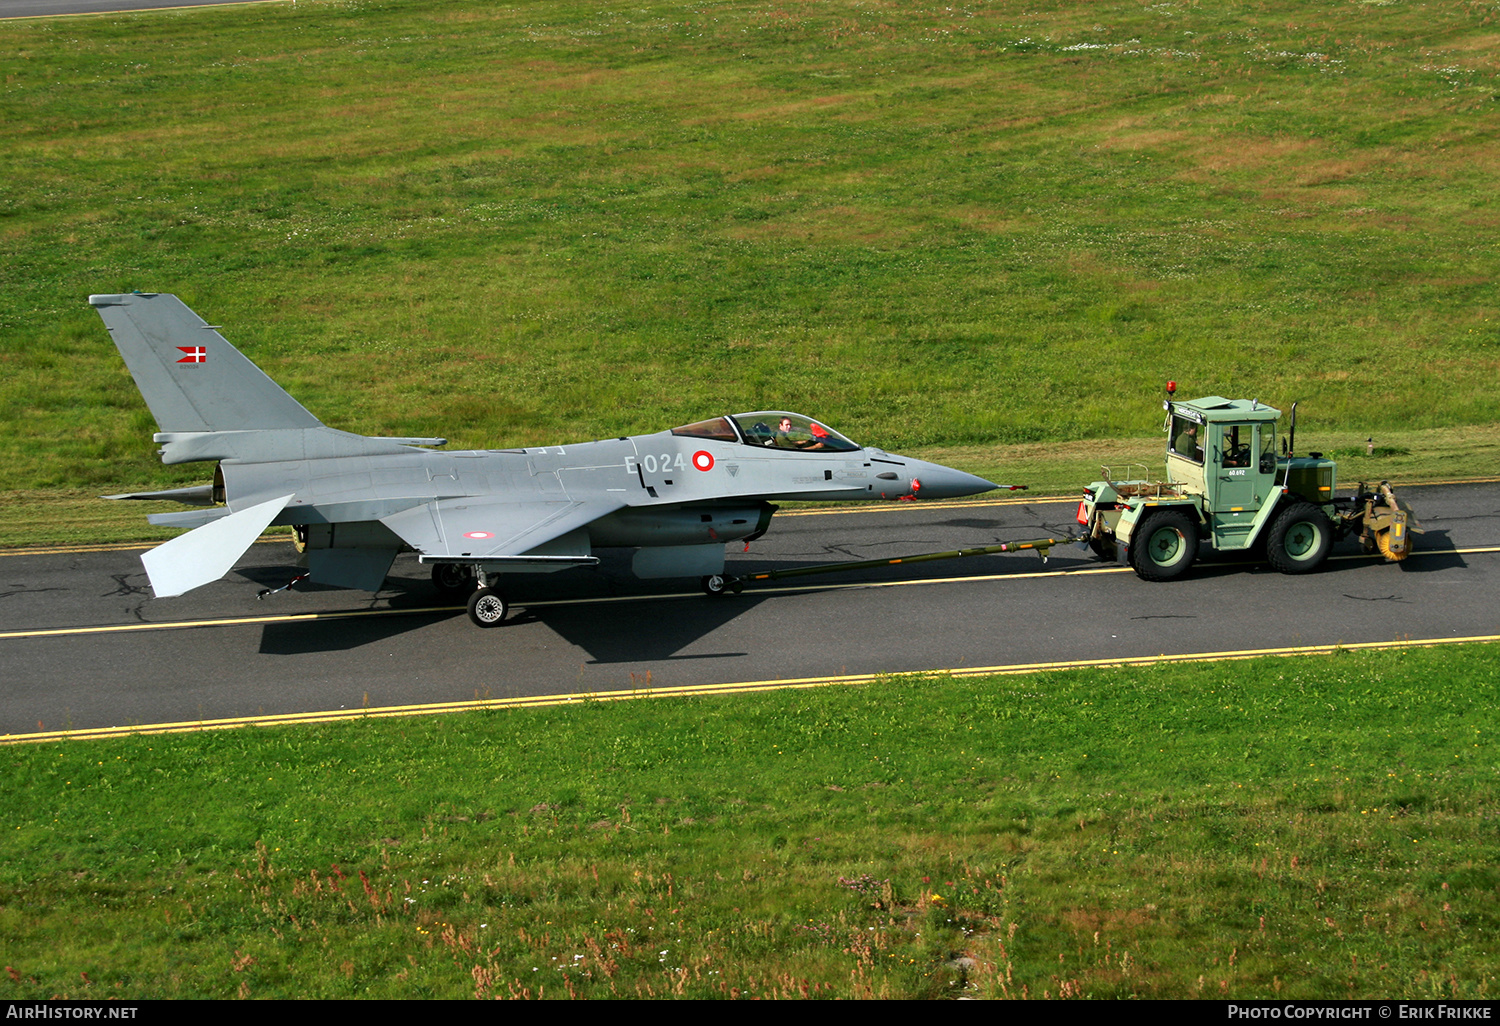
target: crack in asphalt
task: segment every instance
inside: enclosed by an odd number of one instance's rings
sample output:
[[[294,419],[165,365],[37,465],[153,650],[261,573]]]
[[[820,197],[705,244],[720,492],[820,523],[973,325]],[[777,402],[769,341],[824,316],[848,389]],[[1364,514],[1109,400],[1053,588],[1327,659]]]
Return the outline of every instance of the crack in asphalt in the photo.
[[[100,597],[120,597],[141,596],[150,597],[149,590],[145,587],[127,583],[127,578],[135,576],[144,576],[144,573],[129,573],[127,574],[114,574],[110,575],[117,585],[116,590],[102,594]]]
[[[6,598],[21,594],[28,594],[55,591],[65,591],[68,589],[55,587],[43,588],[27,588],[17,585],[13,591],[0,592],[0,598]]]

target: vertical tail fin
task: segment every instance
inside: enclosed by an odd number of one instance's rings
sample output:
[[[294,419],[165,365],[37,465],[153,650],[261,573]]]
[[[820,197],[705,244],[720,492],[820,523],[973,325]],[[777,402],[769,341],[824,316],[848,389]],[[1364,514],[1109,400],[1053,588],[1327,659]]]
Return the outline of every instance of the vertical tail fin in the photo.
[[[322,423],[280,387],[173,294],[90,295],[89,301],[98,311],[162,432],[206,432],[316,428]]]

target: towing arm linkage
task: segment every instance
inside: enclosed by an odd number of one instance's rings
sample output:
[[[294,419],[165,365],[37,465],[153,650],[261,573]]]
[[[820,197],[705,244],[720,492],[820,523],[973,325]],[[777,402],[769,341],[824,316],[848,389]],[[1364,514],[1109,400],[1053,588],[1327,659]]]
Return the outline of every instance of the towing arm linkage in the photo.
[[[721,587],[712,589],[712,594],[724,590],[740,591],[746,583],[775,580],[785,578],[875,568],[896,565],[1022,551],[1034,551],[1046,562],[1052,547],[1082,541],[1085,536],[1069,535],[1065,537],[1008,542],[993,545],[903,556],[894,558],[850,561],[776,570],[736,576],[724,576]]]

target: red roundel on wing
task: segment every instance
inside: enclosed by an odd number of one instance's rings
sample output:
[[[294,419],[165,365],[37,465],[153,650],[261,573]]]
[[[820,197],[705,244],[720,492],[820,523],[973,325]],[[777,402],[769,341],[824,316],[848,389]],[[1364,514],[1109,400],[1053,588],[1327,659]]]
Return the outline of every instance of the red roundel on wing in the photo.
[[[703,450],[699,450],[692,455],[692,462],[694,467],[700,471],[706,472],[712,469],[715,462],[712,454]]]
[[[476,539],[480,540],[494,537],[493,532],[481,531],[473,531],[465,533],[464,537],[472,539]]]

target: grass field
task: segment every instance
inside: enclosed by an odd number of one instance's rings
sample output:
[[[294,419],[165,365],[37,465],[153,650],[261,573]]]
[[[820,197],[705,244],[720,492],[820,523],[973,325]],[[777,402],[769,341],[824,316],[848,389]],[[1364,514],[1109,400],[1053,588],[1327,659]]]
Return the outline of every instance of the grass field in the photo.
[[[177,291],[331,425],[359,432],[447,436],[462,447],[557,441],[655,430],[726,409],[793,407],[821,416],[855,438],[901,451],[1146,437],[1156,425],[1160,382],[1173,376],[1188,394],[1255,395],[1275,405],[1301,399],[1307,423],[1356,434],[1496,424],[1500,330],[1495,281],[1495,4],[1318,1],[893,4],[873,0],[670,4],[395,2],[304,3],[0,23],[0,262],[0,457],[6,489],[108,489],[199,480],[202,467],[160,468],[148,438],[154,427],[84,296],[131,289]]]
[[[0,997],[690,996],[986,997],[1495,998],[1500,957],[1500,750],[1496,743],[1500,648],[1479,646],[965,680],[902,678],[854,687],[707,699],[632,701],[449,717],[7,747],[0,763],[0,932],[12,978],[0,978]]]

